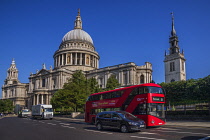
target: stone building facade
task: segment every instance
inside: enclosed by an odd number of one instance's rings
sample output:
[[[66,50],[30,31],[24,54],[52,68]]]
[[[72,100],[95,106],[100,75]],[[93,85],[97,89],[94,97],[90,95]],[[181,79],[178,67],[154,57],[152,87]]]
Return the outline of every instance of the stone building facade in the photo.
[[[7,71],[7,76],[2,87],[2,99],[8,99],[12,100],[13,104],[13,105],[17,105],[17,104],[21,106],[28,106],[28,100],[29,102],[28,93],[28,83],[20,83],[20,81],[18,79],[18,68],[17,70],[16,65],[14,59],[13,59],[10,67]]]
[[[32,105],[41,104],[50,104],[50,101],[53,95],[57,90],[62,88],[64,84],[70,79],[73,73],[77,70],[82,70],[87,78],[95,77],[101,88],[105,88],[108,79],[111,75],[115,75],[121,86],[127,86],[139,84],[144,83],[150,83],[152,80],[152,64],[148,62],[145,62],[145,65],[139,66],[132,62],[107,67],[103,68],[99,68],[99,61],[100,57],[96,50],[92,39],[90,35],[82,29],[82,20],[80,14],[79,10],[74,23],[74,29],[66,33],[63,38],[59,47],[55,52],[53,56],[54,60],[54,68],[50,67],[48,71],[44,63],[42,69],[34,74],[30,73],[29,82],[25,89],[28,92],[25,96],[27,103],[27,107],[31,108]],[[4,85],[2,90],[5,91]]]

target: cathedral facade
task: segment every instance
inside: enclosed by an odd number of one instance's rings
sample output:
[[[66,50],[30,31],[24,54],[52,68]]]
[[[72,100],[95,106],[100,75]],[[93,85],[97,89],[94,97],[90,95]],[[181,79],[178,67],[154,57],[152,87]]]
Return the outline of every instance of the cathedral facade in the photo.
[[[139,66],[132,62],[130,62],[102,68],[99,68],[99,61],[100,57],[96,50],[92,39],[90,35],[82,29],[82,20],[80,14],[79,10],[74,23],[74,29],[70,31],[65,34],[60,45],[53,55],[54,61],[54,67],[49,67],[51,68],[47,70],[45,64],[43,64],[42,69],[34,74],[32,72],[29,77],[29,83],[23,84],[22,88],[23,90],[16,90],[15,94],[11,94],[13,90],[17,85],[17,83],[11,82],[5,82],[2,88],[2,99],[18,99],[20,95],[23,96],[23,100],[25,101],[25,104],[20,104],[30,109],[32,105],[41,104],[50,104],[50,101],[53,95],[58,89],[62,89],[63,85],[70,79],[73,73],[77,70],[82,70],[84,74],[88,79],[93,77],[97,80],[100,87],[102,88],[106,88],[107,81],[110,76],[114,75],[122,87],[134,85],[138,84],[149,83],[152,81],[152,64],[149,62],[145,62],[145,65]],[[20,103],[13,101],[14,105],[18,104]],[[16,65],[13,61],[11,65]],[[18,82],[18,78],[16,75],[16,79]],[[8,75],[6,79],[9,79]],[[18,71],[15,72],[18,74]]]

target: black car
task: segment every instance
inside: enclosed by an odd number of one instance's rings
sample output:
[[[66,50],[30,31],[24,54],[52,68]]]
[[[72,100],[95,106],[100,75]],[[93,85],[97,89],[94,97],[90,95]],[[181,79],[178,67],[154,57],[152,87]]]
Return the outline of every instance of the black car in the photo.
[[[145,128],[145,122],[142,120],[127,112],[123,111],[104,111],[106,112],[101,112],[97,114],[95,122],[95,124],[98,130],[102,130],[104,127],[117,128],[121,130],[121,132],[125,133],[131,131],[138,131]]]

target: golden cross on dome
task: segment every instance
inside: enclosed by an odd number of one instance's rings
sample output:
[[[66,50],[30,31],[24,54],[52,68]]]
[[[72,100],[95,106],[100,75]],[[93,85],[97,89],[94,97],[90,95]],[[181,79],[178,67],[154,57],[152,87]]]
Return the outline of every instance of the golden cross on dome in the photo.
[[[78,8],[78,16],[80,16],[80,8]]]

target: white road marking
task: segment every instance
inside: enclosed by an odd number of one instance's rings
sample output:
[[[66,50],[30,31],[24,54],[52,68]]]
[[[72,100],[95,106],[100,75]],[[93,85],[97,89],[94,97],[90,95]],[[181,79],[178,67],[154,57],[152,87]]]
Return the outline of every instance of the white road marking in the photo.
[[[167,132],[171,133],[169,132],[174,133],[184,133],[188,134],[201,135],[208,135],[210,134],[203,133],[199,133],[187,132],[183,132],[173,131],[169,131],[165,130],[167,131],[161,131],[163,132]]]
[[[63,125],[60,126],[73,129],[77,129],[75,127],[71,127]]]
[[[113,134],[114,133],[104,132],[92,130],[84,129],[84,130],[92,132],[101,133],[109,134]]]
[[[59,124],[65,125],[69,125],[71,124],[65,123],[60,123]]]
[[[181,130],[179,129],[167,128],[160,128],[158,129],[163,129],[166,130],[164,129],[169,130]]]
[[[51,125],[55,125],[57,124],[50,123],[46,123]]]
[[[159,139],[155,138],[143,137],[135,136],[131,136],[129,137],[136,138],[146,139],[157,140],[167,140],[165,139]]]
[[[156,133],[144,132],[139,132],[139,134],[158,134]]]

